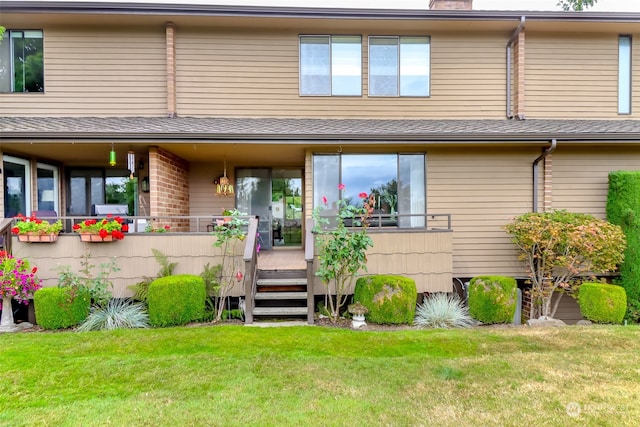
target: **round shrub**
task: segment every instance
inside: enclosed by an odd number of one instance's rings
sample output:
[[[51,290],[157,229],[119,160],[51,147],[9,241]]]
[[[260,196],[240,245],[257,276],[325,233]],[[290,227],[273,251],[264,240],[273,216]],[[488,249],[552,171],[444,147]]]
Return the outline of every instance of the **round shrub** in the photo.
[[[84,321],[88,316],[90,309],[90,296],[87,290],[68,287],[50,287],[39,289],[34,295],[34,305],[36,320],[37,324],[46,329],[60,329],[74,326]]]
[[[620,286],[602,283],[596,283],[588,282],[583,284],[579,287],[578,300],[581,313],[584,318],[597,323],[609,323],[620,324],[625,316],[627,305],[627,299],[625,289]]]
[[[515,312],[517,301],[517,283],[514,278],[502,276],[479,276],[472,279],[470,283],[468,300],[469,312],[472,317],[485,324],[508,323],[512,323]]]
[[[159,278],[153,281],[149,286],[147,298],[148,305],[149,321],[152,326],[159,327],[178,325],[183,325],[192,321],[201,320],[204,316],[206,293],[206,284],[201,276],[183,274]]]
[[[385,324],[412,324],[415,316],[417,289],[414,280],[405,277],[397,276],[377,275],[359,278],[356,283],[354,291],[354,302],[359,302],[368,309],[367,320],[374,323]]]

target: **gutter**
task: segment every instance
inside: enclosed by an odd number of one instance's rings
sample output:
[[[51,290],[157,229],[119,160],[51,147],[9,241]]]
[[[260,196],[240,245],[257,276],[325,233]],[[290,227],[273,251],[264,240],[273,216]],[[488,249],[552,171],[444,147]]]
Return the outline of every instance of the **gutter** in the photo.
[[[538,212],[538,198],[537,194],[538,190],[538,163],[554,152],[557,146],[557,140],[552,138],[551,142],[551,146],[545,149],[539,157],[535,159],[532,165],[533,173],[533,212]]]
[[[506,77],[506,117],[512,120],[513,116],[511,109],[511,52],[512,46],[522,30],[524,29],[525,23],[525,16],[521,16],[519,25],[518,26],[507,43],[506,46],[506,62],[507,66]]]

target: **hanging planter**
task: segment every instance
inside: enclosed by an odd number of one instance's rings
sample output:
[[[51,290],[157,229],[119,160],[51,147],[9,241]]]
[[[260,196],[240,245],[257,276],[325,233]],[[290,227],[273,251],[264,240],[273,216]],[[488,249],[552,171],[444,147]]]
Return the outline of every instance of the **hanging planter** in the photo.
[[[98,220],[99,219],[89,219],[76,224],[73,227],[74,232],[77,232],[80,236],[81,241],[86,242],[110,242],[116,240],[122,240],[125,236],[123,233],[128,231],[128,226],[120,216],[113,217],[110,213],[106,218]]]
[[[19,241],[24,242],[46,242],[50,243],[58,241],[58,233],[39,234],[41,233],[29,233],[27,234],[20,234],[17,236]]]
[[[62,224],[61,220],[51,223],[46,220],[38,219],[33,215],[30,217],[25,217],[22,215],[15,216],[15,223],[11,230],[13,234],[17,235],[19,241],[24,242],[55,242],[58,238],[58,234],[62,229]]]
[[[90,233],[87,232],[83,233],[79,233],[81,242],[110,242],[114,241],[114,239],[113,235],[105,235],[103,238],[100,234],[94,233]]]

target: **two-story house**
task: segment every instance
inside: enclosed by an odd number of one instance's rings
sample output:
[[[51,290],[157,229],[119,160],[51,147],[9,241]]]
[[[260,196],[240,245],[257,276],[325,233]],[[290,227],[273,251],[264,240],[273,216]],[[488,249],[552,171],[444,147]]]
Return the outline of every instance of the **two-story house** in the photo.
[[[109,185],[128,185],[135,194],[130,216],[216,215],[232,206],[258,217],[263,251],[304,247],[305,221],[326,196],[330,204],[342,196],[355,202],[360,192],[376,195],[378,222],[370,229],[375,241],[368,271],[405,274],[415,278],[419,292],[451,290],[452,279],[466,280],[479,274],[526,275],[514,247],[501,227],[522,212],[564,209],[604,217],[608,172],[621,169],[640,170],[640,50],[635,40],[640,34],[640,13],[472,11],[471,0],[433,0],[421,10],[237,6],[114,2],[2,1],[0,25],[7,27],[0,49],[0,150],[3,156],[1,206],[5,217],[46,209],[67,216],[89,216],[96,205],[107,203]]]

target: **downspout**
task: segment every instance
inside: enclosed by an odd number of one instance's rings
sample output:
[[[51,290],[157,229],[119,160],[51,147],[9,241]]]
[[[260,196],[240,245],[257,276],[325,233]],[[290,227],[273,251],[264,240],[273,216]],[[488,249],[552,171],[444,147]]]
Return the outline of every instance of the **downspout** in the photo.
[[[512,46],[514,42],[517,38],[524,27],[525,23],[525,16],[521,16],[520,23],[516,29],[507,43],[506,48],[506,58],[507,68],[506,79],[507,77],[506,86],[506,116],[508,119],[512,119],[513,115],[511,111],[511,52]]]
[[[533,168],[533,212],[538,212],[538,194],[537,196],[538,188],[538,169],[537,167],[539,162],[544,159],[555,151],[557,144],[556,139],[551,139],[551,146],[544,150],[542,154],[535,159],[532,166]]]

